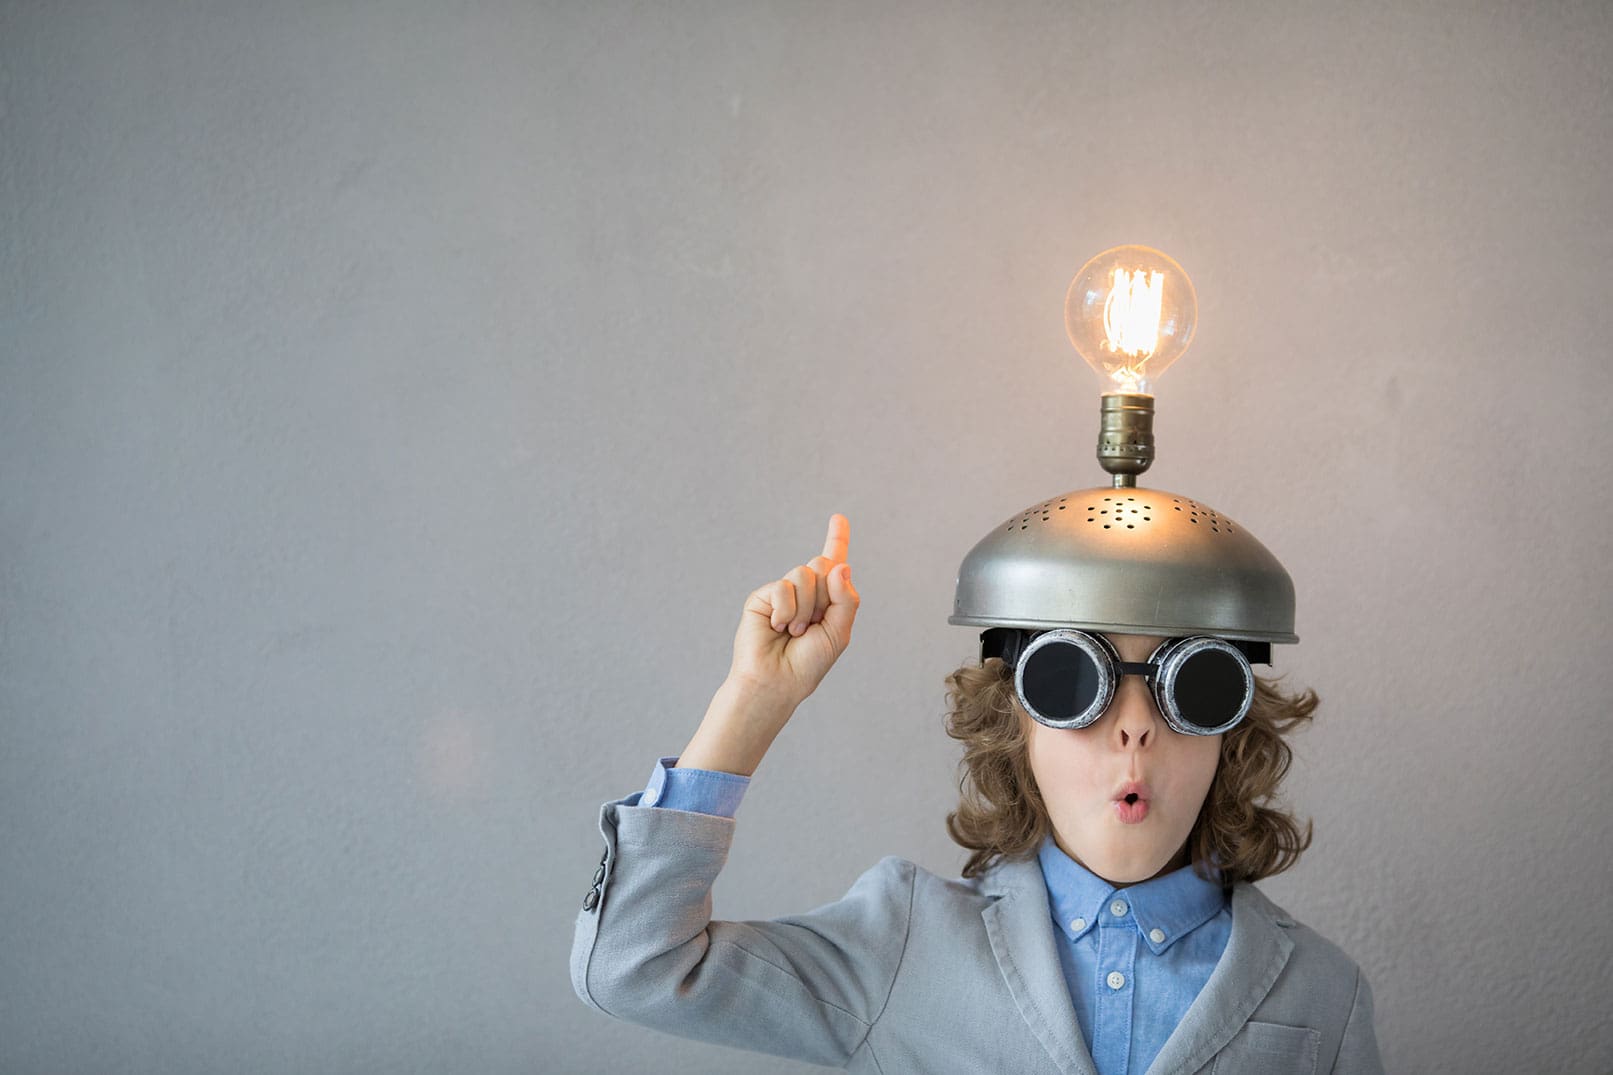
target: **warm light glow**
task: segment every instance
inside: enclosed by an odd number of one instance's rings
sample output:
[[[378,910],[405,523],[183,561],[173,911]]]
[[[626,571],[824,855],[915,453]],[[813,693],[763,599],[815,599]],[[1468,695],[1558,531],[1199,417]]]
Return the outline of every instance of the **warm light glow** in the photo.
[[[1180,355],[1190,342],[1196,318],[1196,300],[1191,282],[1179,264],[1159,251],[1143,246],[1116,247],[1090,259],[1073,280],[1066,299],[1066,325],[1075,348],[1104,381],[1104,392],[1151,393],[1153,383]]]
[[[1103,323],[1106,336],[1105,347],[1128,357],[1132,361],[1105,365],[1112,378],[1122,390],[1132,391],[1146,377],[1146,363],[1157,348],[1163,295],[1164,274],[1157,272],[1131,271],[1116,267],[1113,276],[1113,285],[1103,310]]]
[[[1104,308],[1104,324],[1108,349],[1144,359],[1152,355],[1158,344],[1158,333],[1163,295],[1163,273],[1155,272],[1146,274],[1140,270],[1133,273],[1118,267],[1114,272],[1114,285]]]

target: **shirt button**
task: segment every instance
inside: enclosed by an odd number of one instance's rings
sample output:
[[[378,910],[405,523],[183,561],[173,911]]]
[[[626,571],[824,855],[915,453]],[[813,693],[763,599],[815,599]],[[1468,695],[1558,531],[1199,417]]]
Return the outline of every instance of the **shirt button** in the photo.
[[[1086,928],[1086,922],[1084,918],[1076,918],[1070,922],[1070,927],[1073,932],[1080,932]]]
[[[1151,941],[1156,944],[1160,944],[1164,942],[1166,938],[1165,933],[1160,929],[1156,928],[1151,930],[1149,936]]]
[[[1127,912],[1128,908],[1126,903],[1122,900],[1116,899],[1109,905],[1109,909],[1114,917],[1123,917]]]
[[[1123,988],[1125,984],[1125,978],[1123,974],[1117,971],[1109,973],[1107,979],[1107,983],[1112,990],[1119,990]]]
[[[649,806],[653,806],[658,799],[658,795],[657,791],[653,789],[649,789],[643,795],[640,800],[642,805]]]

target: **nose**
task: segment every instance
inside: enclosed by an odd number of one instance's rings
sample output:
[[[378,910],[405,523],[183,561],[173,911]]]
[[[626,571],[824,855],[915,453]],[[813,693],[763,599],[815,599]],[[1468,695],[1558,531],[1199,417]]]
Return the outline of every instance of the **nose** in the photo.
[[[1141,676],[1129,675],[1121,678],[1110,707],[1113,724],[1110,733],[1117,747],[1123,750],[1141,750],[1158,740],[1162,719],[1151,691]]]

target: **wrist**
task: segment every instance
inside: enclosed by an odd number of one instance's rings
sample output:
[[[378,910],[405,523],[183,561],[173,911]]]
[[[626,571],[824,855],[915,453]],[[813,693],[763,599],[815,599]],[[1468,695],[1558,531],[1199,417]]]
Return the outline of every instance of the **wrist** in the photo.
[[[720,700],[735,710],[749,715],[750,719],[763,721],[773,720],[780,724],[785,723],[804,699],[794,696],[787,691],[767,682],[731,672],[719,688],[713,700],[714,709]]]
[[[798,702],[742,680],[729,679],[719,688],[694,736],[678,759],[677,767],[705,769],[748,777],[752,775],[774,739],[788,721]]]

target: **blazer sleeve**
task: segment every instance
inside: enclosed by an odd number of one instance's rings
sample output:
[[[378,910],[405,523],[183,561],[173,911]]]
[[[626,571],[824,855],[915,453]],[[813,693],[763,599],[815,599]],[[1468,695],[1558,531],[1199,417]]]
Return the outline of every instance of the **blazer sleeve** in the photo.
[[[1355,996],[1332,1071],[1336,1075],[1383,1075],[1383,1067],[1375,1035],[1373,1001],[1370,986],[1364,974],[1357,972]]]
[[[726,859],[734,829],[733,819],[705,814],[639,807],[634,796],[602,807],[599,823],[606,847],[596,883],[576,923],[571,959],[572,986],[583,1001],[608,1014],[673,1034],[840,1068],[863,1046],[891,991],[908,940],[916,866],[889,857],[864,874],[842,899],[800,915],[759,922],[712,921],[711,887]]]

